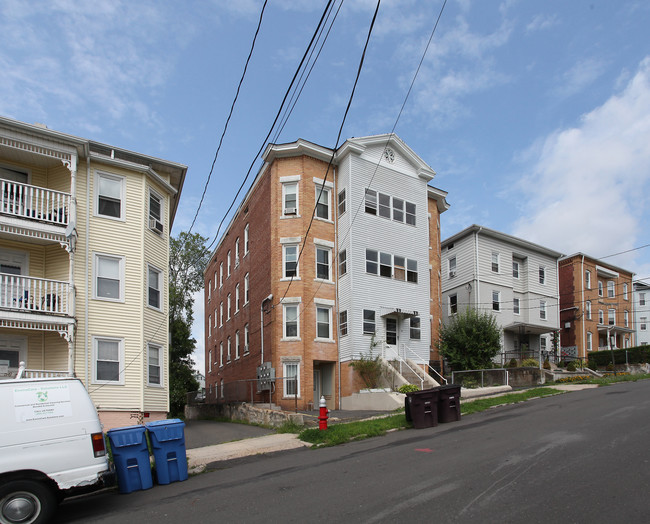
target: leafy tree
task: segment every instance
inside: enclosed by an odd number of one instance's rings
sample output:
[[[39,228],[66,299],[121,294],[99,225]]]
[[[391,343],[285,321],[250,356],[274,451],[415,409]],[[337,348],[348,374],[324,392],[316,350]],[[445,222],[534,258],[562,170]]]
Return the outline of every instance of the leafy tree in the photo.
[[[454,370],[480,369],[492,366],[492,360],[499,352],[501,348],[500,342],[501,331],[494,316],[487,312],[481,312],[468,308],[464,312],[454,316],[450,324],[440,328],[439,341],[437,346],[441,355],[447,360]]]
[[[209,252],[205,246],[207,239],[198,234],[189,234],[182,231],[177,238],[170,238],[169,320],[170,324],[170,402],[172,415],[182,414],[186,403],[186,393],[197,390],[199,386],[193,375],[193,365],[192,354],[197,342],[191,335],[191,328],[193,320],[193,294],[203,288],[203,274],[209,260]]]

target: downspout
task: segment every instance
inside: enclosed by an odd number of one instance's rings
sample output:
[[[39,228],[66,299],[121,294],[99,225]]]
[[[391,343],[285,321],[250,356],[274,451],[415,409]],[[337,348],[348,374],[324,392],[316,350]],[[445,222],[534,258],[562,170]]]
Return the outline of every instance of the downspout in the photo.
[[[89,269],[89,219],[91,210],[90,187],[90,176],[91,172],[90,165],[90,151],[87,157],[86,190],[86,202],[85,245],[85,263],[86,285],[84,301],[84,347],[86,374],[85,377],[86,388],[88,389],[90,382],[89,355],[89,327],[88,323],[89,313],[89,300],[91,285],[91,277]]]
[[[262,300],[260,306],[260,316],[261,324],[260,328],[261,336],[261,365],[265,364],[264,363],[264,319],[263,314],[264,316],[264,311],[263,307],[265,302],[272,300],[273,296],[272,293]]]

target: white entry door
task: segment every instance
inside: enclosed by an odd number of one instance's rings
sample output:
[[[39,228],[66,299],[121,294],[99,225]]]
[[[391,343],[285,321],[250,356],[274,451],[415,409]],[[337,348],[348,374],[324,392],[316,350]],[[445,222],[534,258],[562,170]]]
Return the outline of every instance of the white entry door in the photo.
[[[386,352],[388,357],[396,358],[392,355],[398,355],[398,321],[397,317],[388,316],[384,318],[385,324],[385,334]]]

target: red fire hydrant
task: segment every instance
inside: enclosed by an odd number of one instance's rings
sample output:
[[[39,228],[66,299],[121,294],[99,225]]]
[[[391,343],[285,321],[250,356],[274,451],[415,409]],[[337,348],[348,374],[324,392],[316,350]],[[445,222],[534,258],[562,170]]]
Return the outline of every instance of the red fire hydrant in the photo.
[[[320,410],[318,420],[319,418],[319,430],[327,430],[328,428],[327,424],[328,416],[328,410],[326,406],[326,401],[323,395],[319,403]]]

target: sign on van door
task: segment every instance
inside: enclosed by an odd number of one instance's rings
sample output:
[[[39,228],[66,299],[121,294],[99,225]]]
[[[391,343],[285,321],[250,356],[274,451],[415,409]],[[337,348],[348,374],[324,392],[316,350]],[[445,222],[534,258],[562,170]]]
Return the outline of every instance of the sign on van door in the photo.
[[[69,384],[36,384],[32,383],[21,386],[14,387],[14,405],[16,418],[17,422],[26,422],[36,420],[41,420],[54,419],[72,416],[72,409],[70,395]]]

